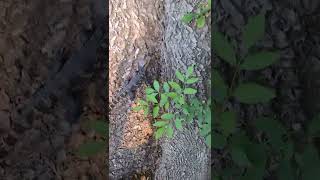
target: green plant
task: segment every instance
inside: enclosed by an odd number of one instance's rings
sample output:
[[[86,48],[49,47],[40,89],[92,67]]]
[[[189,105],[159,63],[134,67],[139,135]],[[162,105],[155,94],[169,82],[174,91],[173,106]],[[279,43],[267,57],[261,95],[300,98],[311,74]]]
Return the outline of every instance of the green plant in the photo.
[[[85,124],[85,125],[88,130],[92,130],[101,137],[101,140],[90,140],[82,144],[81,144],[76,153],[78,156],[83,158],[85,157],[89,157],[93,156],[97,154],[105,151],[107,146],[108,129],[108,125],[106,121],[104,120],[97,120],[90,122]]]
[[[146,95],[145,100],[139,100],[137,106],[132,109],[135,111],[143,110],[146,116],[150,114],[155,120],[153,126],[156,126],[155,138],[158,139],[165,135],[170,138],[173,138],[174,129],[183,130],[185,124],[192,123],[195,118],[198,120],[197,123],[200,129],[201,135],[205,137],[207,143],[210,147],[211,139],[210,141],[211,120],[210,99],[206,102],[201,102],[195,95],[198,91],[191,86],[200,80],[194,74],[194,65],[188,67],[186,73],[182,74],[178,69],[175,73],[178,81],[173,81],[173,80],[160,84],[156,79],[153,83],[153,87],[147,87],[145,91]]]
[[[242,34],[242,43],[246,53],[242,54],[236,52],[234,47],[230,44],[226,37],[216,30],[213,33],[213,47],[217,55],[234,69],[232,79],[227,83],[215,68],[212,74],[213,90],[213,119],[214,131],[212,132],[213,140],[212,148],[219,149],[225,152],[222,158],[224,158],[228,168],[216,170],[215,174],[217,179],[229,179],[233,177],[243,180],[258,179],[262,179],[267,176],[268,171],[276,174],[280,180],[307,179],[313,179],[320,175],[320,160],[318,152],[314,145],[315,138],[319,137],[320,127],[320,115],[313,120],[310,124],[307,133],[308,135],[306,139],[301,138],[304,143],[299,148],[299,143],[294,141],[296,135],[287,128],[273,115],[260,117],[254,120],[254,124],[240,123],[239,118],[236,111],[226,106],[228,100],[233,99],[245,105],[252,105],[256,104],[267,103],[276,97],[275,90],[261,85],[254,82],[240,81],[238,77],[241,71],[255,71],[263,69],[277,62],[279,58],[279,53],[275,51],[255,50],[254,45],[264,37],[265,19],[264,12],[254,17],[250,18]]]
[[[204,27],[206,19],[206,17],[211,10],[211,0],[208,0],[207,4],[200,3],[198,6],[198,9],[194,12],[187,13],[181,18],[182,22],[186,23],[187,24],[192,23],[190,22],[195,21],[197,28],[201,28]]]

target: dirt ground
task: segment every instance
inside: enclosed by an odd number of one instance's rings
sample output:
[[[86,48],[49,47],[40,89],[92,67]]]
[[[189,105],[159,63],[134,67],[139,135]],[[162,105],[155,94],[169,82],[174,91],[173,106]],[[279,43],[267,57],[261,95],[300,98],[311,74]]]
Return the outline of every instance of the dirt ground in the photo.
[[[76,52],[90,37],[97,25],[95,21],[97,11],[93,9],[92,2],[88,0],[74,0],[58,1],[40,0],[28,1],[0,1],[0,95],[1,99],[0,106],[0,179],[52,179],[106,179],[105,154],[93,158],[85,159],[80,159],[73,154],[79,145],[89,139],[93,138],[94,134],[84,131],[81,124],[87,121],[104,118],[106,97],[107,92],[102,90],[106,88],[106,45],[101,44],[98,59],[92,66],[91,70],[73,79],[69,86],[61,88],[63,97],[49,95],[48,99],[42,99],[38,105],[29,107],[30,111],[26,117],[21,117],[21,113],[37,96],[37,92],[42,92],[46,87],[48,81],[58,75],[72,54]]]

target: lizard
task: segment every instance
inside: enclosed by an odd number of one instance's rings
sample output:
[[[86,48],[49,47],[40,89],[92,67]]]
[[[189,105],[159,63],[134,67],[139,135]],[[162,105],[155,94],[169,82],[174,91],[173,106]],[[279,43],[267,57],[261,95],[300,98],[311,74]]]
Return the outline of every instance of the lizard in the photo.
[[[128,79],[126,84],[116,92],[112,99],[114,99],[111,101],[111,105],[116,103],[119,102],[120,99],[126,97],[124,96],[129,95],[131,101],[132,100],[133,100],[135,96],[135,92],[139,86],[142,82],[145,77],[145,73],[150,61],[151,57],[147,55],[143,55],[145,56],[140,57],[134,61],[134,62],[137,67],[137,69],[130,74],[132,75],[129,75],[129,79]]]

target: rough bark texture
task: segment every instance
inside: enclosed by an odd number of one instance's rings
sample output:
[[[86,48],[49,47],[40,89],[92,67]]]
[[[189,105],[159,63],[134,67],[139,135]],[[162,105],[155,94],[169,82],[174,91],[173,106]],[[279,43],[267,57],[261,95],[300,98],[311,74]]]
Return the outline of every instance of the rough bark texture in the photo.
[[[156,162],[158,154],[156,145],[152,140],[152,131],[150,123],[150,119],[143,117],[141,113],[135,113],[130,110],[133,103],[127,93],[122,97],[117,97],[118,92],[126,87],[127,83],[134,77],[130,77],[136,69],[138,64],[137,59],[141,55],[148,55],[151,59],[147,71],[150,72],[147,76],[156,79],[160,52],[159,48],[160,46],[162,30],[161,28],[162,8],[162,1],[156,0],[141,0],[143,1],[129,0],[123,1],[111,0],[109,3],[109,80],[109,119],[110,123],[109,130],[109,179],[122,179],[120,178],[131,179],[132,174],[149,170],[153,170],[156,166]],[[137,90],[136,97],[141,97],[142,87]]]
[[[192,10],[196,5],[196,1],[183,1],[177,2],[168,0],[166,1],[148,0],[138,1],[128,0],[124,2],[114,1],[109,1],[110,15],[110,34],[109,38],[110,43],[109,50],[110,56],[109,63],[109,101],[111,105],[109,117],[110,121],[109,156],[109,177],[112,179],[129,178],[132,173],[150,169],[154,171],[156,179],[209,179],[209,152],[203,141],[199,136],[195,127],[189,127],[184,133],[176,133],[172,140],[164,141],[161,146],[163,153],[160,153],[162,157],[157,162],[159,152],[157,152],[156,143],[152,141],[151,134],[146,137],[138,136],[144,131],[136,132],[134,127],[148,129],[148,127],[143,127],[140,122],[150,123],[150,119],[145,119],[138,113],[132,113],[129,108],[133,104],[128,96],[118,99],[114,97],[117,91],[123,87],[130,78],[130,72],[134,67],[135,61],[138,54],[146,54],[152,57],[147,70],[147,79],[149,83],[158,78],[159,74],[164,79],[172,78],[176,69],[185,70],[188,65],[195,64],[197,75],[201,77],[201,82],[198,87],[201,97],[205,99],[205,86],[207,83],[210,67],[210,32],[207,25],[203,30],[196,30],[181,23],[180,19],[183,14]],[[165,19],[164,30],[161,23],[163,16]],[[147,143],[138,145],[143,139],[147,140]],[[141,87],[139,92],[136,97],[141,96]],[[165,12],[163,13],[162,5],[165,5]],[[130,147],[128,144],[135,145]]]
[[[165,80],[175,78],[175,72],[177,69],[183,72],[185,72],[188,66],[195,64],[195,70],[196,74],[201,80],[196,88],[202,98],[206,98],[209,79],[211,66],[210,39],[210,25],[206,25],[203,29],[197,29],[194,27],[190,27],[182,23],[180,19],[186,13],[192,11],[199,1],[196,0],[190,1],[181,0],[183,1],[166,0],[165,3],[164,39],[162,51],[162,56],[161,60],[162,68],[161,78]],[[155,178],[160,180],[165,179],[200,179],[210,179],[210,152],[194,126],[188,126],[183,132],[175,131],[173,139],[165,139],[161,144],[162,152],[158,168],[155,173]]]

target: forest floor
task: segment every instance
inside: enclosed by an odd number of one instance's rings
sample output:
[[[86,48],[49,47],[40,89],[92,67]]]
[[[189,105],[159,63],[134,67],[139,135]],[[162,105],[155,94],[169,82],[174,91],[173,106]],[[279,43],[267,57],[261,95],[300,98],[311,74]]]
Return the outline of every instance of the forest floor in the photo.
[[[107,50],[105,44],[98,44],[100,47],[98,60],[93,64],[91,70],[75,78],[69,86],[60,89],[65,98],[50,95],[47,99],[41,99],[41,103],[31,107],[28,116],[20,118],[22,112],[37,95],[37,92],[41,92],[46,86],[48,81],[59,74],[68,60],[90,37],[95,27],[94,17],[95,13],[92,8],[92,4],[90,0],[50,1],[46,0],[22,1],[0,1],[0,95],[1,99],[0,108],[0,179],[71,179],[107,179],[105,157],[104,153],[91,158],[82,159],[74,154],[80,144],[94,138],[94,134],[85,130],[82,124],[88,121],[104,118],[106,103],[106,66]],[[102,41],[107,42],[107,38]]]

